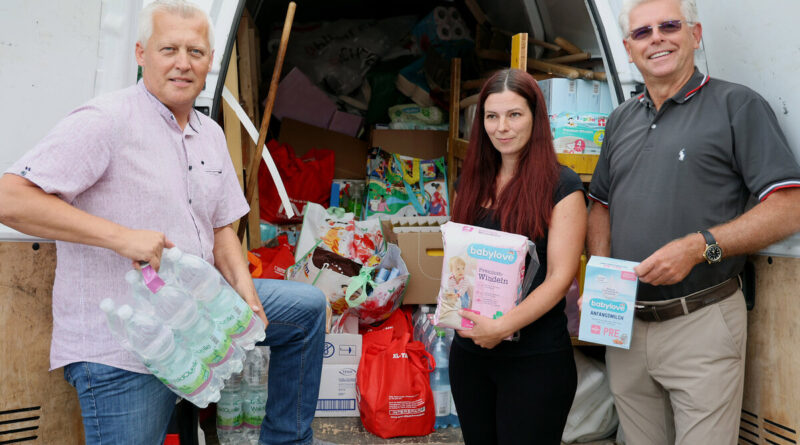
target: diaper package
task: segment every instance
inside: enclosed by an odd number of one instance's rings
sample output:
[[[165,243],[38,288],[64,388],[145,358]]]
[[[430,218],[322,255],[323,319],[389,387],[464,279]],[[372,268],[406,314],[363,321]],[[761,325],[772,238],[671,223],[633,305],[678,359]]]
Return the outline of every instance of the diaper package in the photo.
[[[534,276],[539,264],[534,245],[525,236],[451,222],[447,222],[441,226],[444,250],[444,254],[438,302],[433,321],[437,326],[458,329],[468,329],[473,327],[473,322],[458,315],[458,309],[465,309],[490,318],[498,318],[517,305],[521,299],[523,290],[527,288]],[[527,253],[531,255],[531,261],[526,275],[525,262]]]

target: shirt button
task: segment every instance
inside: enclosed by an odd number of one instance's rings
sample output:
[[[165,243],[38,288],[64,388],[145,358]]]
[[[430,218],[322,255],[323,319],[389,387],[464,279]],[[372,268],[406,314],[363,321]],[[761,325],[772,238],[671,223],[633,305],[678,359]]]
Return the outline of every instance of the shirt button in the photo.
[[[192,165],[188,166],[188,170],[191,171],[192,170],[192,166],[190,166]]]
[[[190,205],[192,202],[192,201],[190,198],[188,202],[189,202]]]
[[[652,124],[651,127],[651,129],[656,129],[657,125],[656,124]]]

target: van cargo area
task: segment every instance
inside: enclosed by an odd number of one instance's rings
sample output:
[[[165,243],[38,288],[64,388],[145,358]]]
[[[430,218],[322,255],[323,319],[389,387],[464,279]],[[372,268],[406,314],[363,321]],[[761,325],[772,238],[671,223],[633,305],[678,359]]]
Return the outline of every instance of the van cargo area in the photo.
[[[277,91],[266,137],[294,147],[299,157],[317,147],[334,150],[336,179],[365,180],[365,159],[371,146],[394,146],[398,153],[424,158],[445,157],[449,169],[460,169],[481,84],[493,70],[510,66],[521,51],[546,96],[558,160],[576,170],[587,189],[602,145],[606,117],[615,107],[644,90],[642,76],[628,58],[616,19],[623,0],[418,0],[393,1],[355,0],[297,0],[285,58],[281,60],[279,82],[272,82],[289,0],[194,0],[209,12],[217,30],[214,67],[196,106],[223,126],[243,188],[248,182],[248,161],[256,149],[224,95],[230,93],[258,129],[272,88]],[[7,104],[0,112],[0,131],[4,136],[0,167],[3,171],[46,134],[67,112],[94,96],[135,83],[138,70],[133,56],[137,11],[152,0],[9,0],[0,5],[0,81]],[[0,225],[0,372],[0,443],[83,444],[80,408],[74,389],[65,382],[60,369],[48,372],[52,319],[51,296],[56,264],[55,244]],[[794,235],[749,257],[743,286],[748,303],[747,350],[740,444],[796,444],[800,439],[800,351],[796,346],[800,323],[800,308],[795,295],[800,286],[800,235]],[[800,130],[794,115],[800,108],[800,76],[795,75],[800,38],[795,31],[800,4],[793,0],[765,0],[760,3],[697,1],[704,38],[694,63],[710,76],[748,85],[769,101],[796,156],[800,159]],[[396,236],[411,275],[405,302],[411,306],[436,303],[442,259],[441,239],[431,227],[395,222]],[[321,444],[463,444],[460,427],[441,428],[426,436],[382,439],[365,430],[356,411],[347,417],[316,417],[312,426]],[[214,403],[208,408],[184,407],[174,419],[169,432],[181,435],[180,444],[217,444]],[[268,241],[256,198],[248,224],[245,247],[252,250]],[[604,368],[604,346],[580,342],[574,333],[574,350]],[[603,436],[580,442],[598,445],[625,443],[615,425]],[[528,46],[515,46],[520,34]]]

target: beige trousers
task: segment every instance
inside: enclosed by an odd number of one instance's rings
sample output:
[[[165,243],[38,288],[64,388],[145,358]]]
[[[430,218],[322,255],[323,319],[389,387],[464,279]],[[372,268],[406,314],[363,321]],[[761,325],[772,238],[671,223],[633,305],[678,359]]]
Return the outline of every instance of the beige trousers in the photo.
[[[720,302],[703,308],[693,313],[662,322],[646,322],[635,319],[630,350],[606,347],[606,358],[611,388],[627,445],[658,445],[737,444],[741,412],[745,358],[747,318],[745,302],[741,291],[737,290],[733,295]]]

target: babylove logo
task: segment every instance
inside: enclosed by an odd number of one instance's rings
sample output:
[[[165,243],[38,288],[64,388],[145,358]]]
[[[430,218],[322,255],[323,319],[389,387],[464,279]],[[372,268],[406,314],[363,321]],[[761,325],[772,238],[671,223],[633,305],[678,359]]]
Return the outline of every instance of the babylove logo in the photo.
[[[472,258],[488,260],[504,264],[513,264],[517,258],[517,252],[511,249],[494,247],[480,244],[470,244],[467,250],[467,254]]]
[[[593,308],[612,312],[621,313],[625,313],[627,309],[627,305],[623,302],[616,302],[608,300],[602,299],[592,299],[590,302],[590,306]]]

